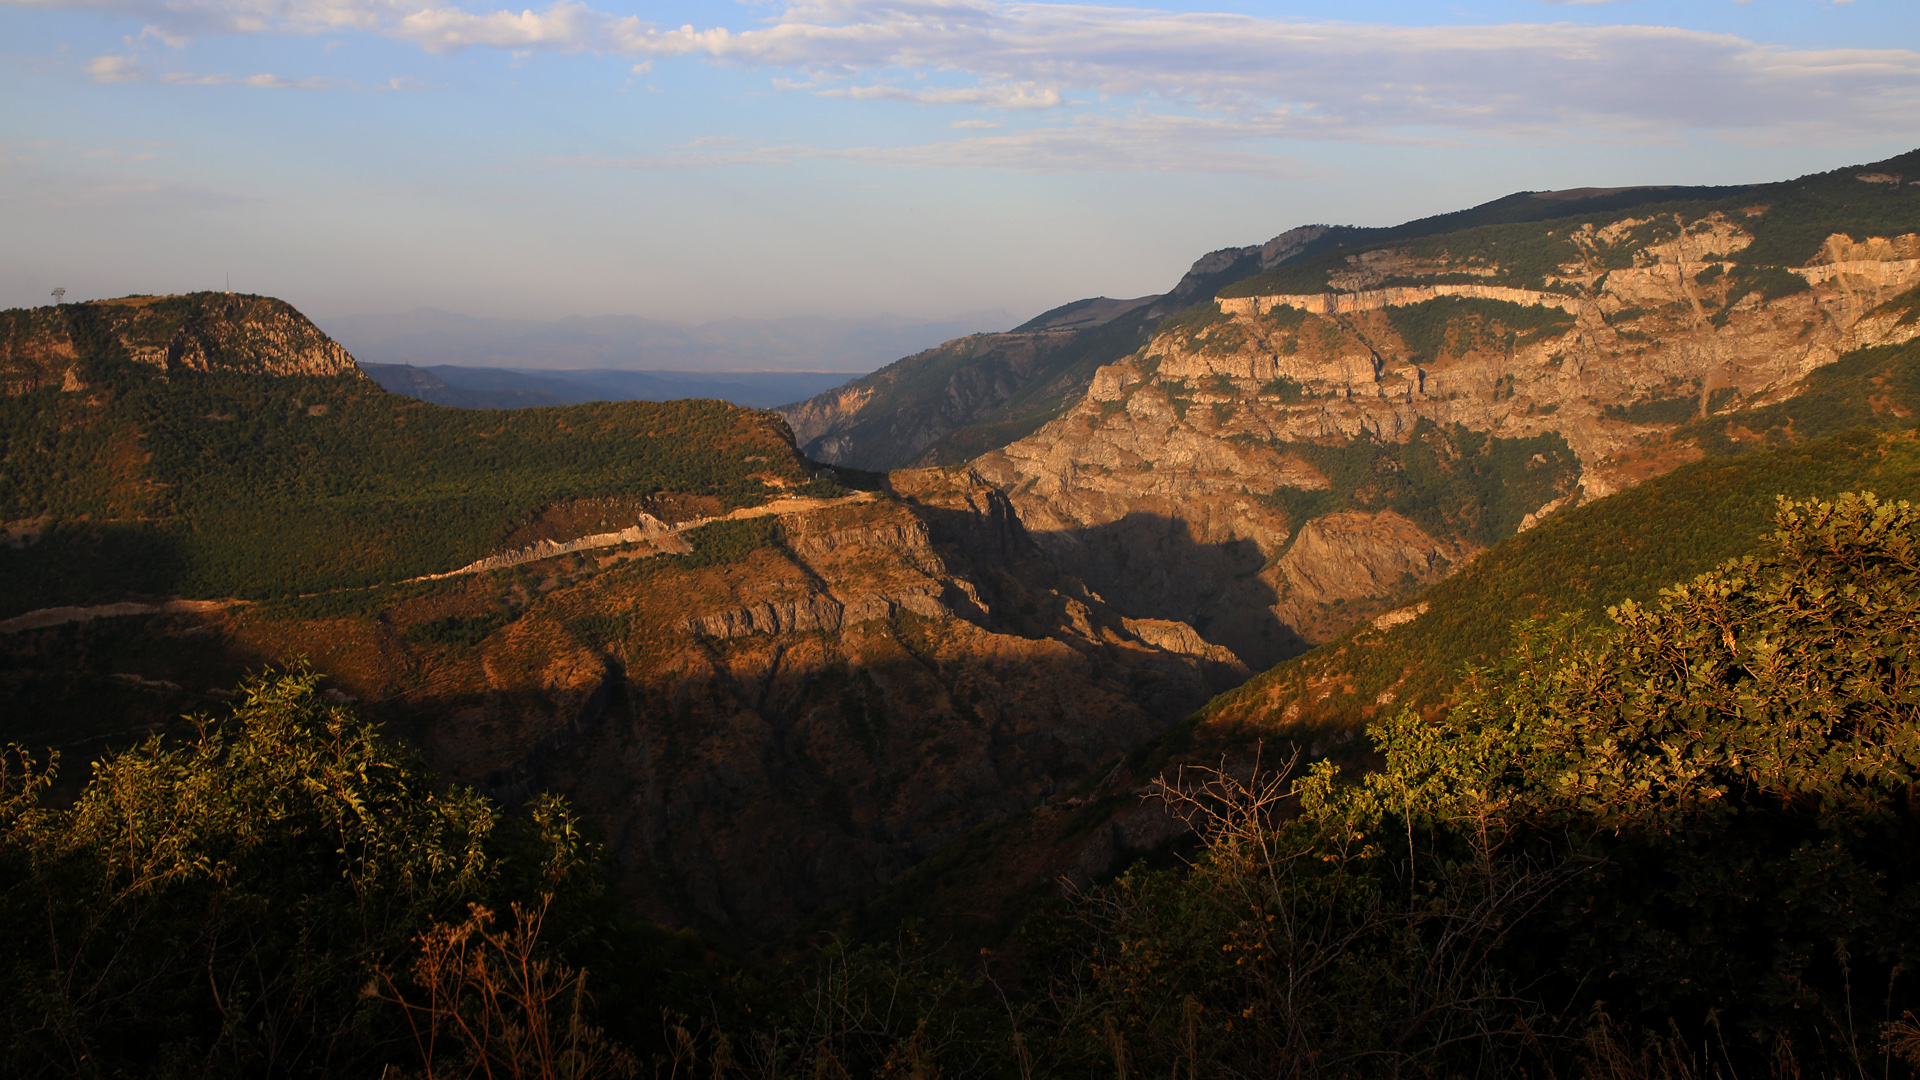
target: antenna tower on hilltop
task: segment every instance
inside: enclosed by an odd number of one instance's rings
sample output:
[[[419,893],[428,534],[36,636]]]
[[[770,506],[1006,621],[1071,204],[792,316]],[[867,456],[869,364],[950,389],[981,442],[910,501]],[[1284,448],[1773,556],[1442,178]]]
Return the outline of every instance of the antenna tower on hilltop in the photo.
[[[56,287],[51,294],[56,302],[56,306],[62,303],[67,290],[63,287]]]

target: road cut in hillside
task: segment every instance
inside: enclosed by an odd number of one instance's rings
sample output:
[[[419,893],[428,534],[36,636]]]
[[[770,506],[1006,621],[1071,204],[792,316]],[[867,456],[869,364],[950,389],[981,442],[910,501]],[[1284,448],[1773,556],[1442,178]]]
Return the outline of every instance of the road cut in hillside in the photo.
[[[848,505],[871,500],[872,492],[856,492],[837,499],[823,499],[794,496],[776,499],[758,506],[741,508],[723,516],[695,518],[669,525],[645,513],[634,526],[615,532],[592,534],[567,541],[540,540],[523,548],[486,557],[452,571],[409,579],[413,581],[425,581],[496,570],[579,551],[601,549],[642,542],[652,543],[659,549],[651,554],[684,553],[690,549],[679,535],[713,522],[802,513],[834,506]]]
[[[0,634],[45,628],[104,617],[158,614],[208,613],[245,603],[239,600],[194,600],[172,599],[154,603],[126,602],[84,607],[64,606],[35,610],[0,622]]]
[[[635,557],[681,553],[692,550],[680,534],[717,521],[802,513],[870,501],[876,496],[870,492],[857,492],[837,499],[796,497],[780,498],[755,507],[742,508],[722,516],[697,518],[669,525],[647,515],[635,526],[616,532],[591,535],[564,542],[543,540],[514,551],[490,556],[445,573],[406,579],[401,583],[436,580],[491,571],[579,551],[609,548],[631,543],[650,542],[656,549]],[[156,602],[122,602],[89,606],[61,606],[35,610],[0,621],[0,634],[47,628],[99,618],[155,614],[207,613],[251,603],[240,599],[193,600],[175,598]]]

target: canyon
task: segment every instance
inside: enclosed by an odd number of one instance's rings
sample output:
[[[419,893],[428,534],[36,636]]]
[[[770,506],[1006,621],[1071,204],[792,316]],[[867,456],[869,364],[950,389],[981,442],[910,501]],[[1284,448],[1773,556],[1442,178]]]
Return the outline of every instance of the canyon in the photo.
[[[1538,545],[1673,470],[1796,441],[1816,418],[1778,411],[1819,396],[1822,377],[1920,338],[1920,220],[1909,185],[1858,178],[1919,172],[1902,159],[1768,188],[1514,195],[1468,213],[1379,231],[1313,225],[1203,256],[1168,293],[1063,304],[1008,332],[964,337],[776,413],[707,402],[622,402],[493,411],[444,409],[380,391],[324,332],[279,300],[222,294],[146,297],[1,313],[6,453],[0,681],[14,738],[89,756],[220,709],[246,670],[309,663],[335,696],[404,737],[439,774],[517,807],[541,792],[565,793],[606,847],[613,883],[633,912],[747,946],[776,942],[910,887],[954,899],[1002,867],[1008,905],[1062,876],[1085,885],[1185,828],[1141,799],[1141,788],[1196,753],[1240,754],[1269,736],[1328,754],[1381,709],[1415,698],[1406,657],[1359,671],[1460,609],[1440,591],[1517,542]],[[1857,378],[1886,416],[1905,416],[1900,369]],[[1181,743],[1210,715],[1232,736]],[[1423,674],[1427,704],[1445,694],[1452,672]]]

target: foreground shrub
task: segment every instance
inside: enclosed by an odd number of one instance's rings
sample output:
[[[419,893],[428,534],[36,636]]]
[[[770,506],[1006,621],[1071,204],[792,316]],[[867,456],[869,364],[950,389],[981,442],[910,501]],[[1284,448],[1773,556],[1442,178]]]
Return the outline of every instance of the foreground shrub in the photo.
[[[191,738],[148,742],[95,764],[92,779],[68,809],[44,805],[54,763],[39,765],[14,746],[0,775],[0,966],[9,992],[0,997],[0,1046],[7,1075],[326,1075],[408,1060],[398,1011],[361,993],[376,968],[400,968],[448,922],[459,924],[468,904],[502,896],[579,892],[587,854],[562,806],[544,802],[525,821],[508,821],[476,792],[440,784],[373,726],[321,697],[312,673],[298,672],[247,682],[230,720],[199,719]]]

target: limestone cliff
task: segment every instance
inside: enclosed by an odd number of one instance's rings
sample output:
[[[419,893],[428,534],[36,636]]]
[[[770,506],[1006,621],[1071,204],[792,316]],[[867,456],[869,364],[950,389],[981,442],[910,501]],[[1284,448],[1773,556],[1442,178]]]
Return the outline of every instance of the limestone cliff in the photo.
[[[1477,227],[1539,221],[1581,211],[1614,216],[1631,207],[1670,200],[1724,198],[1744,189],[1663,187],[1516,193],[1478,206],[1385,228],[1313,225],[1290,228],[1263,243],[1215,250],[1198,258],[1167,293],[1124,300],[1094,297],[1056,307],[1005,334],[972,335],[902,360],[843,387],[779,409],[794,427],[802,449],[818,460],[873,470],[961,462],[1029,435],[1083,395],[1094,368],[1133,353],[1159,321],[1250,277],[1277,271],[1331,252],[1434,236]]]
[[[21,394],[47,386],[75,392],[86,388],[83,354],[133,361],[163,371],[228,371],[247,374],[327,376],[359,373],[350,354],[289,305],[273,298],[227,293],[198,293],[180,296],[142,296],[0,312],[0,385],[7,394]]]
[[[1313,225],[1288,231],[1262,245],[1225,249],[1200,257],[1168,293],[1118,300],[1097,296],[1054,308],[1003,334],[976,334],[906,358],[842,387],[781,408],[802,451],[818,461],[870,470],[958,463],[1029,434],[1084,394],[1093,370],[1136,351],[1155,322],[1230,282],[1273,267],[1351,231]]]
[[[1563,227],[1556,248],[1565,258],[1527,289],[1498,257],[1432,242],[1377,248],[1332,259],[1321,291],[1230,295],[1165,323],[1136,355],[1097,370],[1083,399],[1041,430],[977,461],[978,472],[1008,492],[1039,543],[1125,613],[1182,619],[1259,668],[1401,602],[1499,539],[1560,508],[1616,491],[1689,458],[1687,449],[1654,450],[1658,437],[1691,418],[1760,406],[1794,394],[1803,377],[1856,347],[1909,340],[1920,328],[1882,306],[1920,281],[1919,236],[1829,236],[1808,265],[1758,269],[1740,261],[1769,208],[1652,214]]]

